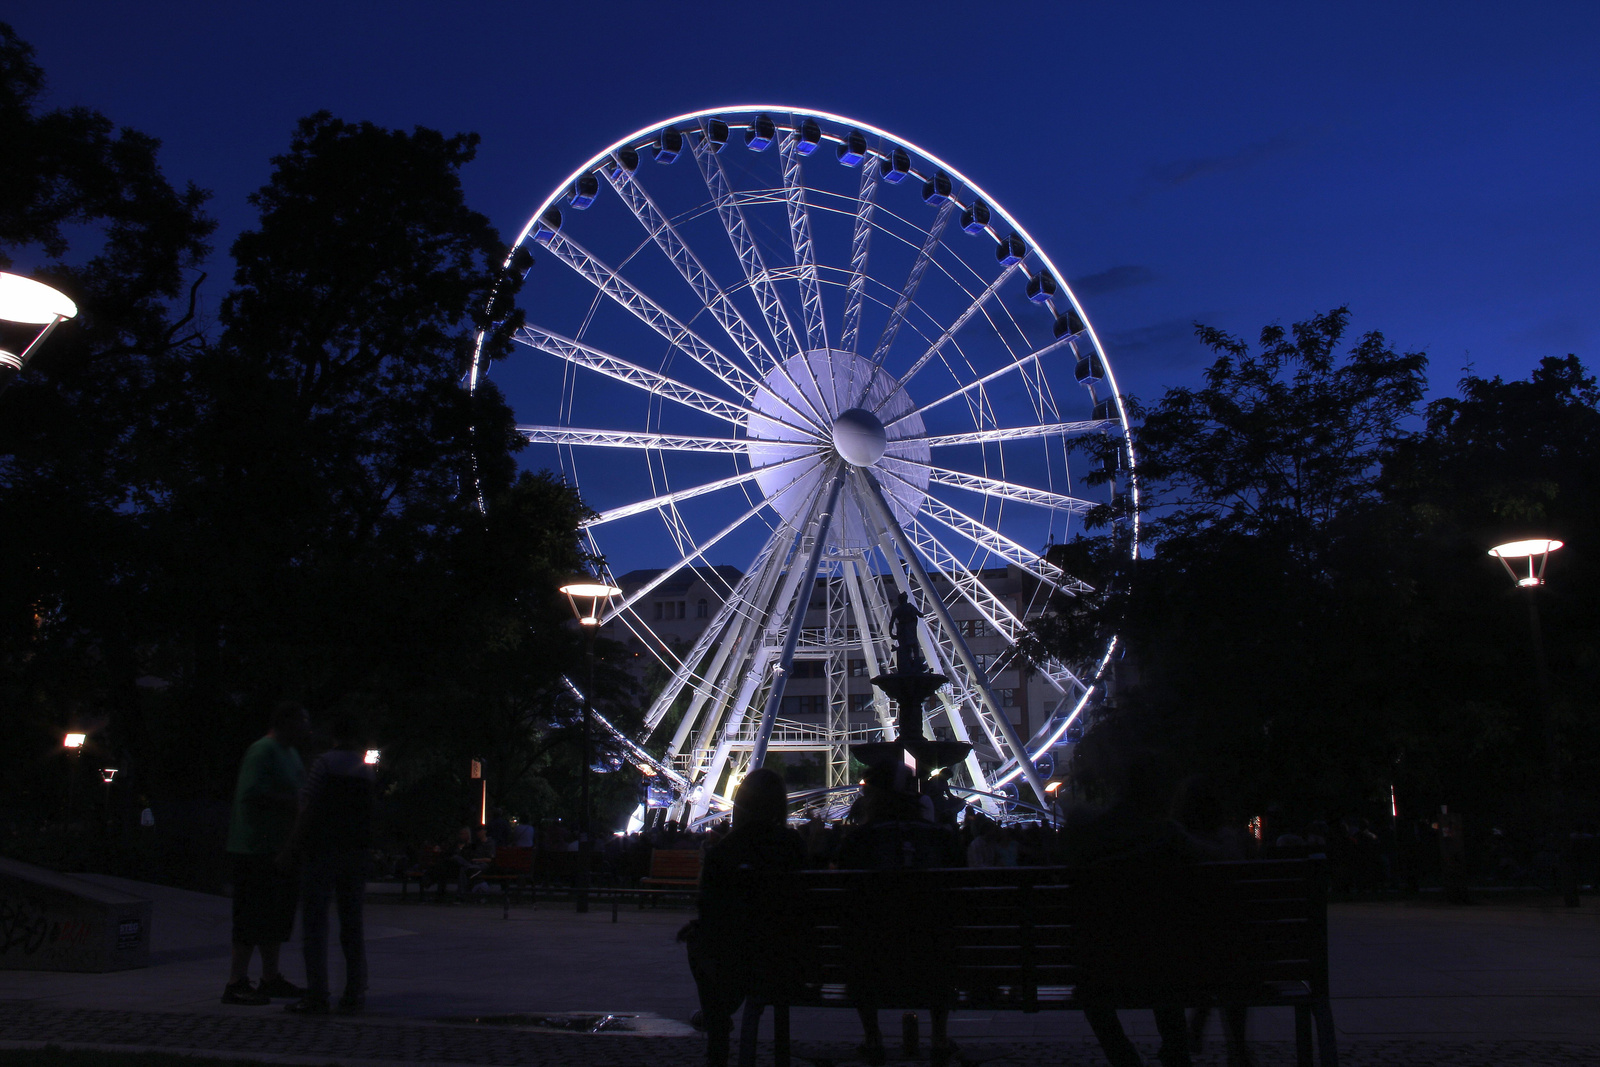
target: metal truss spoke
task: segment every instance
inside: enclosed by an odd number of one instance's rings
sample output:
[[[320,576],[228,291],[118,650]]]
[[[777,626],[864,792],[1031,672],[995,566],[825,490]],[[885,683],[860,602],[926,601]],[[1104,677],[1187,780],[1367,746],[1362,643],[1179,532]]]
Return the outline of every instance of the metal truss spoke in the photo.
[[[518,331],[515,339],[537,350],[636,387],[648,393],[700,411],[741,427],[746,426],[752,416],[759,418],[769,417],[752,410],[595,348],[529,324]],[[804,435],[814,436],[811,430],[796,430]]]
[[[863,487],[862,492],[880,524],[899,548],[917,584],[921,587],[941,626],[949,634],[957,655],[968,672],[979,682],[978,692],[994,717],[1009,750],[1025,761],[1026,750],[1013,725],[995,701],[986,676],[958,631],[947,607],[937,593],[911,542],[894,517],[880,487],[870,471],[857,467],[858,478]],[[1041,779],[1031,762],[1024,762],[1023,772],[1041,804],[1049,801]]]
[[[728,477],[604,511],[583,524],[584,528],[593,527],[745,483],[777,468],[800,462],[816,462],[816,455],[808,454],[782,460]]]
[[[1033,426],[994,428],[969,432],[918,437],[904,437],[895,439],[894,443],[911,442],[922,443],[934,448],[973,444],[982,444],[1018,440],[1026,440],[1057,436],[1071,436],[1098,431],[1114,425],[1114,420],[1088,420],[1086,421],[1049,423]]]
[[[743,513],[711,537],[702,542],[694,542],[692,551],[687,552],[671,567],[662,571],[655,577],[628,596],[613,609],[607,612],[603,619],[608,620],[619,612],[628,609],[697,558],[705,559],[705,553],[734,532],[767,506],[767,500],[763,499]],[[793,487],[806,477],[806,472],[794,478],[778,492],[784,492]]]
[[[626,758],[637,767],[645,767],[669,781],[680,790],[687,788],[690,784],[687,779],[667,765],[658,760],[612,724],[598,709],[591,706],[590,713],[592,718],[624,751]],[[562,680],[573,697],[581,706],[584,700],[583,693],[568,676],[563,675]]]
[[[931,483],[1021,503],[1068,511],[1080,515],[1097,506],[1093,501],[1023,486],[985,476],[964,473],[902,457],[896,457],[899,461],[928,469]]]
[[[720,218],[743,268],[746,278],[760,305],[769,330],[777,343],[779,364],[803,351],[801,340],[790,321],[740,207],[735,198],[719,157],[702,130],[702,135],[691,139],[694,154]]]
[[[801,359],[814,390],[812,394],[801,388],[788,369],[790,359],[804,354],[803,344],[791,321],[738,202],[735,198],[720,158],[703,130],[700,136],[691,138],[693,153],[718,214],[777,347],[778,358],[774,367],[810,406],[810,396],[824,397],[818,379],[807,360]],[[812,406],[822,424],[830,422],[823,413]]]
[[[939,335],[878,403],[874,410],[880,411],[933,359],[938,355],[954,336],[972,317],[980,312],[983,307],[1020,268],[1020,264],[1014,264],[1005,268],[996,279],[977,296]],[[954,205],[951,200],[943,206],[948,207]]]
[[[608,180],[645,230],[688,283],[759,376],[776,362],[770,350],[734,303],[687,244],[632,173],[617,168],[607,172]],[[775,398],[803,421],[824,425],[814,406],[809,414],[802,413],[781,396]]]
[[[516,428],[530,443],[681,451],[707,453],[745,454],[750,444],[748,439],[720,438],[561,427],[528,425],[523,425]]]
[[[851,274],[846,290],[846,301],[840,343],[840,350],[852,353],[857,351],[872,231],[872,219],[876,208],[875,199],[878,184],[879,167],[870,159],[861,164],[861,177],[852,239]]]
[[[1046,356],[1065,348],[1071,349],[1074,335],[1068,335],[1020,357],[1003,367],[954,390],[930,402],[912,408],[885,423],[886,428],[891,427],[915,414],[923,414],[943,404],[984,386],[1005,375],[1026,367]],[[909,381],[915,371],[920,370],[923,360],[902,378],[875,410],[882,410],[884,404]]]
[[[926,235],[909,271],[905,282],[871,356],[872,363],[878,367],[882,366],[913,301],[920,283],[932,261],[934,251],[939,245],[944,231],[957,206],[955,199],[947,199],[939,208],[932,225]]]
[[[554,255],[721,381],[723,385],[748,402],[764,384],[714,348],[611,268],[570,238],[558,231],[550,235],[545,245]],[[810,421],[802,415],[801,422]]]
[[[914,520],[906,527],[907,535],[941,572],[948,568],[952,583],[973,608],[979,611],[1015,650],[1026,631],[1026,623],[1001,601],[993,595],[977,576],[921,524]],[[1037,666],[1041,675],[1058,692],[1066,693],[1069,686],[1076,691],[1086,688],[1066,666],[1053,659]]]
[[[786,204],[794,259],[802,298],[802,313],[806,329],[808,350],[822,350],[829,348],[824,317],[809,215],[802,178],[801,156],[798,150],[799,136],[791,131],[782,139],[781,152]]]
[[[980,547],[1001,557],[1026,571],[1056,591],[1068,595],[1076,595],[1093,591],[1092,587],[1068,575],[1058,567],[1006,536],[961,511],[930,497],[925,500],[924,512]]]

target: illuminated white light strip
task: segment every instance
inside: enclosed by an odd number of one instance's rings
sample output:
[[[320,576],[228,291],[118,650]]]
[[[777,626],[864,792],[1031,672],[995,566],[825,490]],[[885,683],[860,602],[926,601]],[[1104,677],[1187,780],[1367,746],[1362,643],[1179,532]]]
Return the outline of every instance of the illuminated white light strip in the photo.
[[[978,444],[1042,438],[1052,436],[1069,436],[1097,431],[1115,425],[1114,420],[1089,420],[1073,422],[1062,422],[1020,427],[994,428],[969,432],[926,436],[909,436],[894,439],[894,445],[909,442],[924,443],[933,448],[972,444]]]
[[[703,495],[750,481],[771,470],[798,462],[817,463],[818,459],[813,453],[785,459],[732,476],[604,511],[582,524],[585,529]]]
[[[875,407],[873,411],[881,411],[945,346],[954,336],[988,301],[1014,273],[1021,269],[1020,262],[1004,268],[996,279],[986,287],[929,346],[908,370],[903,374]],[[954,207],[954,200],[945,202],[945,208]]]
[[[751,441],[744,439],[718,438],[549,426],[519,425],[517,429],[530,443],[638,449],[652,449],[709,453],[746,454]]]

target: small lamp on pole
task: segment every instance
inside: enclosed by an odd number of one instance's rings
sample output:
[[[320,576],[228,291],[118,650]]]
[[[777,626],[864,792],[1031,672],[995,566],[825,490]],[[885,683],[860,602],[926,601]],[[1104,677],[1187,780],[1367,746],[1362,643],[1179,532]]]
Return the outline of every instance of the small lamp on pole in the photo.
[[[66,819],[70,824],[73,813],[79,765],[86,742],[86,734],[81,732],[67,732],[63,739],[63,748],[74,758],[69,762]]]
[[[15,274],[0,272],[0,320],[39,328],[19,355],[0,347],[0,392],[4,391],[21,371],[31,355],[60,323],[78,314],[77,305],[62,293],[43,283]]]
[[[1539,707],[1545,752],[1550,826],[1557,850],[1558,876],[1566,906],[1578,906],[1580,902],[1575,867],[1572,862],[1570,834],[1564,824],[1563,795],[1550,683],[1535,592],[1545,583],[1544,576],[1550,554],[1562,548],[1563,541],[1537,537],[1507,542],[1491,548],[1487,554],[1499,560],[1517,589],[1526,591]]]
[[[585,638],[587,681],[583,693],[583,710],[581,768],[580,857],[576,910],[580,913],[587,913],[593,843],[591,831],[592,818],[590,797],[592,692],[594,680],[594,641],[601,622],[600,616],[607,603],[622,592],[620,588],[588,575],[580,575],[560,586],[560,592],[566,596]]]

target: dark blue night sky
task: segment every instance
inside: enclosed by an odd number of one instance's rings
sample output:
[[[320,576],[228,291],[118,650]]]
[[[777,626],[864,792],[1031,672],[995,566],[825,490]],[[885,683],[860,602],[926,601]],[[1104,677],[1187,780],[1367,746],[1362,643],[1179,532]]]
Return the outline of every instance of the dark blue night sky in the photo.
[[[1128,392],[1152,401],[1164,387],[1193,381],[1206,356],[1191,337],[1195,319],[1241,333],[1349,303],[1357,329],[1383,329],[1399,347],[1430,352],[1434,391],[1448,390],[1462,371],[1524,377],[1540,357],[1574,351],[1593,364],[1600,312],[1600,6],[1587,3],[1238,4],[646,3],[68,3],[28,3],[6,17],[37,48],[57,105],[86,104],[162,139],[168,175],[214,189],[220,249],[251,219],[244,197],[263,183],[296,118],[323,107],[344,118],[481,133],[484,144],[465,178],[472,202],[511,237],[557,180],[616,137],[683,110],[760,99],[852,114],[924,145],[965,170],[1016,213],[1073,279]]]

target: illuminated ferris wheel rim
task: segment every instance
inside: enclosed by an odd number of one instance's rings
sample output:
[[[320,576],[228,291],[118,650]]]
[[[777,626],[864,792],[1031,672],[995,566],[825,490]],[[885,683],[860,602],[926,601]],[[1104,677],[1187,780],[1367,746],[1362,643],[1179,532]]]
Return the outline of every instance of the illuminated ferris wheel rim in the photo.
[[[778,104],[740,104],[700,109],[647,125],[613,142],[568,174],[538,206],[512,244],[513,251],[527,241],[543,216],[581,176],[594,170],[621,148],[646,143],[663,128],[731,114],[777,113],[809,117],[836,123],[876,136],[914,152],[965,185],[1027,242],[1032,251],[1056,278],[1064,281],[1065,277],[1031,233],[986,190],[957,167],[925,148],[879,127],[853,118],[825,111]],[[1113,370],[1107,362],[1104,372],[1121,421],[1126,427],[1127,417]],[[1104,348],[1086,312],[1068,288],[1069,297],[1084,323],[1094,347],[1102,353]],[[481,336],[469,372],[469,388],[475,388],[480,370]],[[838,143],[839,137],[823,130],[822,140]],[[1138,492],[1132,477],[1132,457],[1130,453],[1130,492]],[[1137,507],[1129,510],[1136,520]]]
[[[982,229],[999,241],[997,222],[1002,221],[1011,227],[1011,233],[1025,242],[1026,255],[1034,257],[1053,278],[1060,280],[1063,276],[1049,256],[1023,225],[979,185],[963,172],[932,152],[874,125],[826,111],[775,104],[755,104],[714,107],[686,113],[647,125],[613,142],[595,154],[565,177],[540,204],[520,233],[513,247],[513,253],[532,238],[536,241],[540,239],[540,223],[563,197],[571,194],[579,180],[603,167],[623,149],[646,149],[665,131],[698,123],[701,128],[682,131],[686,140],[692,132],[704,138],[714,126],[703,126],[702,120],[725,120],[724,133],[753,129],[757,119],[769,120],[776,116],[787,117],[791,122],[773,124],[778,132],[799,138],[802,120],[814,120],[842,125],[848,128],[847,136],[841,137],[838,132],[817,126],[807,137],[815,136],[814,146],[826,142],[840,146],[857,134],[874,136],[892,146],[897,162],[902,150],[910,153],[943,172],[943,176],[961,183],[976,203],[980,198],[990,217]],[[1084,335],[1100,363],[1099,375],[1109,388],[1109,400],[1123,431],[1127,429],[1127,417],[1112,369],[1104,358],[1104,349],[1076,297],[1064,281],[1060,281],[1058,290],[1081,321],[1081,327],[1074,328]],[[1053,719],[1048,726],[1021,750],[1028,752],[1029,763],[1057,742],[1087,702],[1094,687],[1092,682],[1098,681],[1117,646],[1113,638],[1098,663],[1092,669],[1091,684],[1086,686],[1070,715],[1063,719]],[[1134,506],[1129,509],[1131,552],[1137,553],[1137,484],[1134,477],[1134,458],[1125,438],[1122,448],[1126,492]],[[1010,761],[997,768],[995,777],[988,784],[999,787],[1024,772],[1014,755]],[[481,361],[481,334],[468,374],[468,388],[475,388],[479,374],[486,370]],[[889,166],[888,159],[881,148],[877,150],[868,149],[864,155],[868,165],[875,165],[881,161],[886,173]],[[921,172],[909,157],[903,175],[926,182],[930,177]],[[767,503],[776,507],[772,494],[762,486]],[[812,262],[813,269],[831,269],[833,265]],[[819,423],[810,428],[825,432],[833,428]],[[723,141],[714,141],[713,152],[721,152]],[[805,191],[820,193],[827,191],[804,186]],[[1034,743],[1042,739],[1037,752],[1033,751]],[[641,244],[640,249],[650,244],[648,238]],[[819,416],[826,422],[826,415],[816,410]],[[845,454],[843,449],[837,449],[841,457]],[[508,255],[507,266],[513,261]],[[1043,351],[1033,353],[1036,358]],[[734,285],[729,291],[738,291]],[[961,206],[958,200],[953,206]]]

